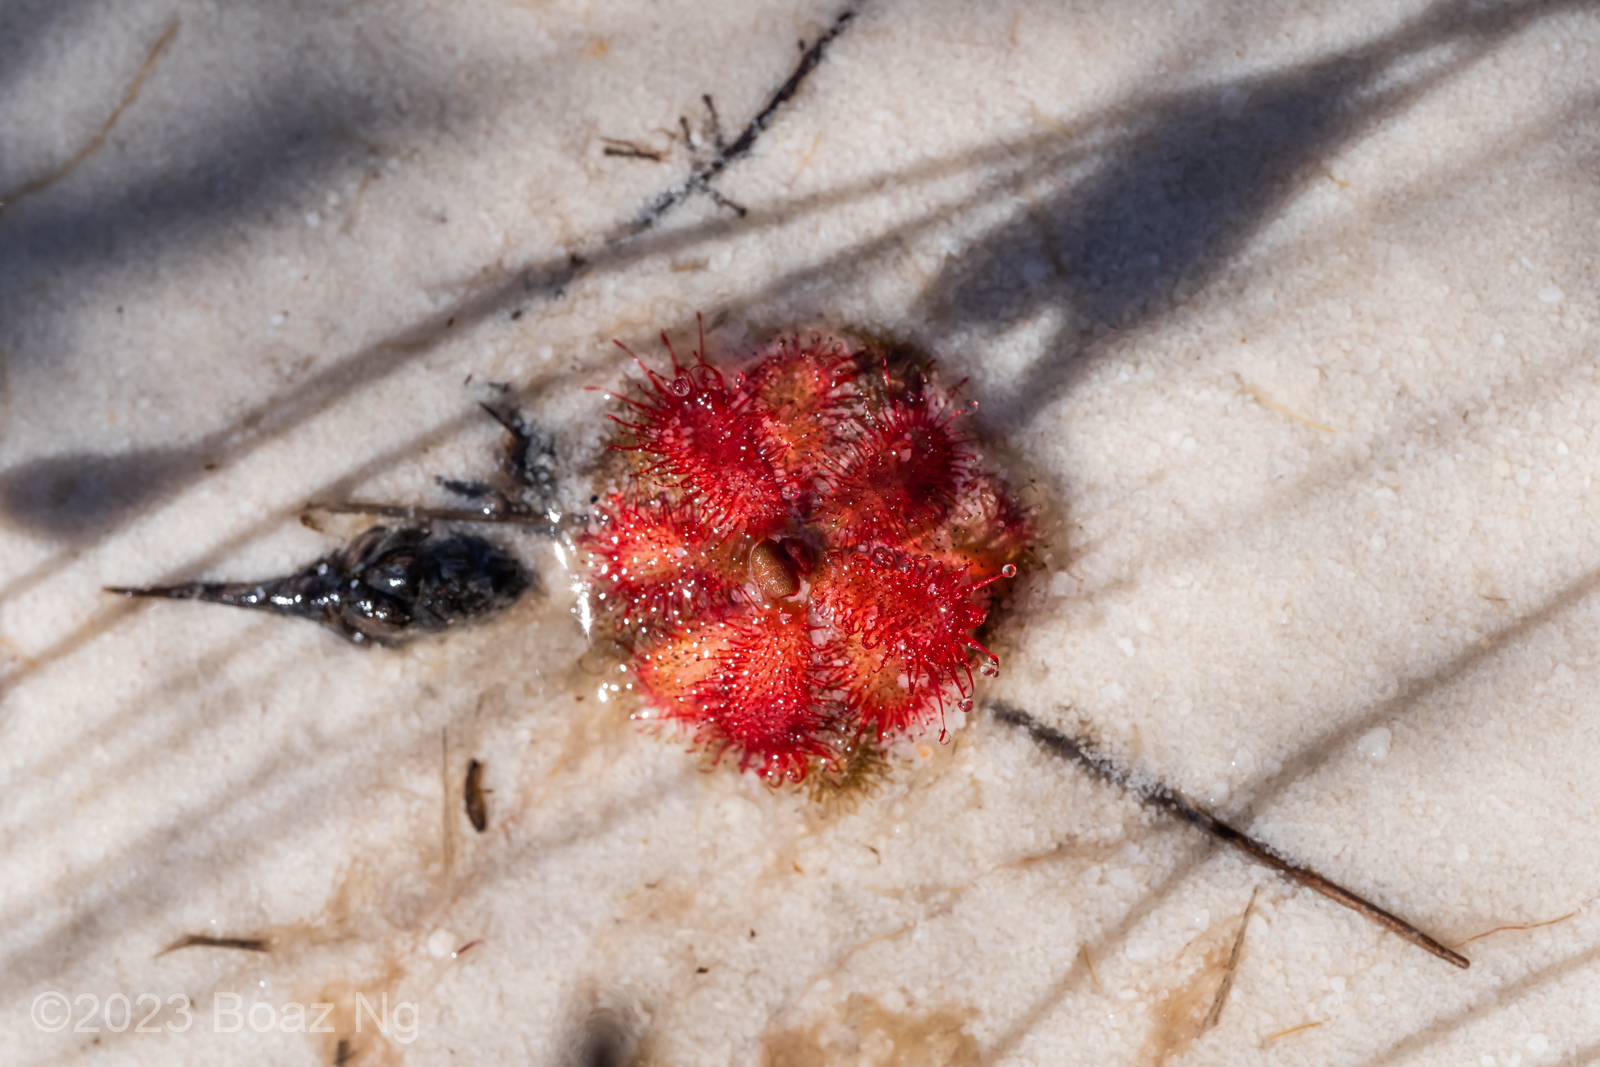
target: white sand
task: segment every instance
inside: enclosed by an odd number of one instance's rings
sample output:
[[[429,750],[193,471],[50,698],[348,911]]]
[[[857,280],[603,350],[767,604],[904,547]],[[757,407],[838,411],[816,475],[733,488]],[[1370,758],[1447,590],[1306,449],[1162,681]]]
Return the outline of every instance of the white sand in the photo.
[[[840,10],[836,3],[280,3],[25,1],[0,11],[0,190],[44,179],[91,141],[173,18],[180,26],[103,144],[67,175],[7,205],[0,227],[0,1063],[333,1064],[341,1039],[356,1063],[568,1064],[593,1011],[617,1020],[650,1064],[1483,1064],[1584,1064],[1600,1058],[1600,841],[1597,837],[1600,397],[1591,353],[1600,267],[1600,16],[1582,4],[1015,4],[868,2],[754,149],[715,181],[746,218],[696,195],[631,243],[605,241],[690,170],[678,116],[705,133],[707,92],[733,135]],[[286,573],[337,545],[355,525],[299,523],[306,500],[446,501],[433,478],[486,473],[497,433],[476,408],[487,380],[511,381],[562,448],[569,506],[586,502],[606,402],[625,371],[613,337],[652,353],[659,328],[690,338],[701,310],[722,353],[791,325],[842,325],[920,342],[983,403],[980,417],[1044,524],[1042,557],[996,637],[1006,668],[983,692],[1075,733],[1453,944],[1500,926],[1570,919],[1473,941],[1464,973],[1099,784],[981,712],[945,747],[913,748],[882,794],[842,813],[718,772],[630,725],[571,614],[571,585],[548,541],[517,539],[546,589],[490,624],[395,652],[358,650],[308,624],[202,605],[114,601],[100,586]],[[47,991],[146,1017],[153,995],[195,1005],[186,1033],[46,1032],[29,1017]],[[336,1002],[333,1034],[218,1032],[218,1006],[281,1021],[287,1002]],[[472,833],[457,795],[467,758],[486,761],[491,832]],[[1196,1035],[1247,903],[1260,890],[1219,1022]],[[273,952],[160,948],[191,933],[275,937]],[[389,1039],[353,1031],[356,994],[394,1009]],[[661,163],[604,155],[606,137],[663,153]]]

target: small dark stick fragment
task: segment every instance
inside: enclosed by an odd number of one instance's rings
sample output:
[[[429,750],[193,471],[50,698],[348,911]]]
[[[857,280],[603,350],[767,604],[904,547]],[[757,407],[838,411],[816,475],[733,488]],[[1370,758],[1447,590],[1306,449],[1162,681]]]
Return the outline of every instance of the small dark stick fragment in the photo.
[[[348,1039],[341,1039],[337,1042],[336,1054],[334,1063],[335,1067],[343,1067],[353,1061],[356,1057]]]
[[[464,803],[467,816],[475,831],[482,833],[486,831],[488,823],[488,813],[481,778],[484,765],[476,758],[469,760],[464,783]]]
[[[1141,787],[1130,784],[1127,775],[1108,760],[1091,754],[1084,743],[1054,729],[1026,713],[997,701],[989,705],[997,721],[1024,729],[1044,749],[1076,763],[1101,780],[1124,787],[1145,802],[1171,813],[1305,886],[1365,916],[1405,940],[1462,969],[1470,968],[1470,961],[1406,921],[1307,868],[1290,863],[1273,853],[1268,847],[1199,808],[1185,796],[1160,785]]]
[[[715,147],[718,153],[726,153],[727,147],[723,135],[719,117],[712,96],[708,94],[703,94],[702,99],[709,114],[709,121]]]
[[[197,600],[266,611],[316,621],[358,644],[396,645],[420,633],[437,632],[486,617],[507,607],[532,585],[533,577],[506,551],[476,536],[461,534],[435,536],[425,529],[410,528],[392,529],[380,526],[365,531],[347,546],[292,575],[256,583],[199,583],[143,588],[108,587],[107,591],[135,597]]]
[[[639,145],[633,142],[606,137],[601,137],[606,144],[603,150],[604,155],[610,157],[633,158],[646,160],[654,162],[661,162],[663,158],[662,154]]]
[[[731,211],[740,218],[745,217],[749,211],[746,207],[732,200],[710,185],[705,185],[701,190],[716,204]]]
[[[270,948],[270,939],[262,938],[219,938],[206,935],[191,934],[183,936],[165,947],[157,954],[157,958],[182,948],[199,947],[224,948],[255,952],[268,952]]]
[[[542,514],[549,509],[555,496],[557,460],[554,441],[550,434],[533,425],[518,409],[503,403],[498,405],[480,404],[481,408],[505,430],[497,456],[499,471],[491,488],[498,493],[503,507],[512,512],[520,511],[527,515]]]
[[[1098,979],[1093,967],[1092,961],[1089,954],[1087,945],[1080,945],[1080,954],[1092,983],[1097,991],[1103,993],[1104,990]]]

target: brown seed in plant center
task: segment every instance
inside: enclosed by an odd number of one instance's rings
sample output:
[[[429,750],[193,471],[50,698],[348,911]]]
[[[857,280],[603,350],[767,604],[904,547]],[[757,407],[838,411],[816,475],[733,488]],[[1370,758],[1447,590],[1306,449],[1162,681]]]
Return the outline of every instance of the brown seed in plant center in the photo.
[[[771,539],[765,539],[757,544],[750,552],[749,569],[751,579],[769,600],[786,599],[799,591],[799,581],[794,561],[779,543]]]

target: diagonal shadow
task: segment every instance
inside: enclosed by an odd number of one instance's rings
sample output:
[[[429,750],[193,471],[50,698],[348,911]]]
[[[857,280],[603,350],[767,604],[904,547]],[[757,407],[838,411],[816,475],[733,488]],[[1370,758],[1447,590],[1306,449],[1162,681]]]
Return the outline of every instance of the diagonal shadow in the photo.
[[[277,214],[296,205],[306,188],[324,188],[334,174],[366,166],[376,150],[373,146],[391,136],[403,119],[385,104],[351,88],[313,96],[289,71],[254,87],[253,102],[233,113],[189,115],[179,132],[162,132],[161,162],[116,173],[114,188],[83,176],[12,205],[0,217],[0,278],[8,282],[0,291],[0,315],[13,318],[25,311],[33,283],[69,272],[80,281],[90,279],[98,265],[135,253],[142,259],[157,257],[165,250],[236,227],[238,219]],[[472,101],[451,96],[445,88],[416,83],[407,90],[425,113],[475,114]],[[66,352],[37,341],[8,354],[15,367],[26,368],[30,362],[65,358]],[[181,31],[173,48],[186,47]],[[134,109],[124,122],[142,113]]]
[[[1138,315],[1143,314],[1139,309],[1136,303],[1129,303],[1125,305],[1133,310],[1127,313],[1132,315],[1137,319]],[[1141,288],[1140,286],[1130,283],[1127,287],[1127,291],[1130,296],[1137,296]],[[1121,298],[1117,300],[1110,300],[1104,307],[1114,309]],[[1391,716],[1395,713],[1391,710],[1377,717],[1387,717]],[[1215,102],[1218,107],[1222,106],[1223,101],[1219,97]],[[1217,200],[1217,202],[1226,202],[1226,196]],[[1158,274],[1160,272],[1146,272],[1147,275]],[[1028,394],[1019,390],[1020,395],[1026,396]],[[1112,314],[1113,312],[1109,310],[1104,312],[1106,314]],[[1212,270],[1219,269],[1213,266]],[[1237,252],[1237,244],[1234,251]],[[1182,275],[1182,277],[1186,277],[1190,275]]]
[[[1482,1019],[1491,1009],[1508,1007],[1524,997],[1580,972],[1587,966],[1600,959],[1600,946],[1572,954],[1563,959],[1517,978],[1478,992],[1471,1002],[1451,1015],[1440,1018],[1391,1045],[1386,1051],[1365,1061],[1362,1067],[1384,1067],[1407,1060],[1465,1026]],[[1584,1058],[1599,1046],[1592,1046],[1576,1055],[1577,1062],[1590,1062]]]
[[[1391,33],[1301,67],[1136,103],[1106,122],[1109,146],[1084,174],[1074,167],[1060,174],[1061,191],[1013,222],[997,229],[938,277],[919,301],[918,313],[951,331],[974,328],[999,331],[1047,310],[1065,321],[1039,359],[993,400],[991,415],[1004,426],[1024,423],[1077,381],[1105,330],[1133,330],[1164,315],[1182,290],[1196,291],[1227,269],[1309,181],[1322,175],[1322,160],[1411,105],[1533,20],[1587,5],[1584,0],[1533,0],[1487,5],[1461,0],[1446,0]]]
[[[459,324],[464,329],[531,299],[559,298],[566,286],[591,269],[611,269],[721,231],[714,223],[686,232],[629,240],[638,226],[625,225],[597,241],[598,250],[587,260],[575,256],[530,263],[486,287],[475,278],[454,306],[393,333],[185,447],[148,450],[120,455],[77,453],[45,457],[0,473],[0,517],[80,551],[103,540],[126,522],[173,495],[208,471],[231,465],[263,443],[321,413],[346,394],[394,372],[422,355]],[[202,131],[189,138],[197,161],[176,179],[166,173],[127,185],[110,201],[85,207],[58,204],[0,222],[9,240],[0,244],[0,279],[14,273],[16,262],[83,266],[106,254],[113,243],[156,241],[172,231],[216,225],[248,207],[259,208],[356,146],[340,124],[324,117],[334,102],[310,102],[293,90],[279,104],[272,138],[253,128]],[[850,5],[825,40],[817,41],[751,126],[731,148],[747,152],[820,61],[825,45],[851,21],[856,5]],[[47,561],[0,589],[0,600],[25,593],[75,557],[70,551]],[[701,187],[711,180],[696,172]],[[660,211],[682,203],[682,195]]]
[[[147,706],[178,706],[165,695],[153,695],[149,700],[130,702],[127,714],[101,724],[92,734],[76,734],[54,750],[39,751],[27,769],[27,776],[51,781],[69,761],[80,757],[84,743],[99,744],[119,756],[105,767],[107,782],[118,780],[121,771],[139,766],[182,738],[183,732],[157,732],[138,720],[137,708]],[[314,499],[338,499],[348,496],[354,488],[391,467],[399,457],[432,449],[463,430],[483,423],[483,411],[470,408],[399,446],[372,458],[360,467],[315,488],[310,495]],[[11,690],[22,678],[68,656],[89,641],[108,632],[134,614],[154,608],[158,602],[107,596],[108,604],[65,639],[39,653],[23,671],[0,678],[0,697]],[[153,579],[154,584],[177,584],[214,565],[243,546],[295,519],[304,509],[296,506],[272,511],[225,542],[212,545],[203,555],[189,559],[185,564]],[[13,798],[10,813],[34,830],[41,828]],[[10,839],[0,830],[0,853]]]
[[[1481,641],[1469,644],[1449,660],[1423,669],[1422,675],[1401,681],[1396,694],[1353,716],[1330,716],[1339,722],[1285,760],[1279,772],[1263,778],[1251,791],[1250,809],[1281,795],[1294,783],[1309,776],[1335,752],[1348,749],[1354,739],[1382,723],[1405,717],[1435,694],[1464,681],[1504,650],[1515,650],[1520,640],[1574,610],[1600,589],[1600,566],[1572,579],[1533,610],[1488,633]],[[1249,810],[1237,816],[1242,820],[1250,818]]]
[[[1504,650],[1514,650],[1518,638],[1577,608],[1582,601],[1600,589],[1600,567],[1567,584],[1536,609],[1488,636],[1487,644],[1471,644],[1431,676],[1404,683],[1395,697],[1372,706],[1364,714],[1348,719],[1310,743],[1285,762],[1283,771],[1266,779],[1254,795],[1253,804],[1259,804],[1280,793],[1319,767],[1333,751],[1348,746],[1351,739],[1379,722],[1393,721],[1424,710],[1427,699],[1435,692],[1465,680],[1474,671]],[[1007,1053],[1082,980],[1075,967],[1025,1010],[990,1051],[997,1058]],[[1133,904],[1129,914],[1144,915],[1183,884],[1196,865],[1191,861]],[[1382,889],[1364,884],[1358,871],[1335,874],[1336,880],[1363,895],[1383,903]],[[1268,836],[1262,839],[1285,855],[1294,856],[1296,849],[1281,847]],[[1119,925],[1116,932],[1125,933],[1132,928],[1132,920]]]
[[[99,5],[97,0],[11,0],[0,8],[0,95],[6,95],[12,88],[17,75],[27,69],[26,59],[41,41],[49,37],[58,24],[72,25],[83,19],[88,11]]]
[[[190,887],[168,876],[166,865],[153,858],[178,854],[189,864],[198,861],[190,844],[193,826],[221,821],[230,823],[229,839],[258,841],[290,834],[307,813],[330,808],[339,797],[348,797],[351,781],[374,781],[405,754],[392,746],[358,745],[359,738],[379,733],[390,716],[379,708],[372,715],[325,739],[329,752],[366,752],[339,763],[335,774],[327,763],[306,760],[298,751],[281,750],[257,762],[237,778],[219,783],[217,789],[174,806],[160,824],[148,827],[87,870],[72,871],[73,881],[93,888],[71,893],[72,909],[50,928],[0,959],[0,992],[15,996],[45,975],[61,976],[62,960],[82,960],[107,933],[141,927],[166,914]],[[662,795],[672,781],[689,781],[664,761],[656,769],[636,776],[603,807],[561,827],[560,831],[527,843],[518,853],[539,863],[559,863],[561,854],[612,824],[649,809],[650,798]],[[204,847],[222,866],[237,862],[220,839]],[[252,687],[243,684],[222,695],[225,704],[246,702]],[[111,872],[126,868],[129,857],[141,857],[132,880],[114,878]],[[262,664],[261,685],[282,665]],[[497,858],[492,867],[510,874]]]

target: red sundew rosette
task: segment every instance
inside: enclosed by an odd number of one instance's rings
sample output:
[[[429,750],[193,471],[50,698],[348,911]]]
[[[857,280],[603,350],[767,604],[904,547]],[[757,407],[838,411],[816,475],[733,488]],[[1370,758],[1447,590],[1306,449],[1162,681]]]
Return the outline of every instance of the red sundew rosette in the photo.
[[[970,635],[986,619],[986,609],[973,600],[974,591],[1015,573],[1015,568],[977,584],[970,581],[966,573],[926,556],[914,558],[883,545],[828,555],[813,587],[811,600],[837,637],[825,651],[839,664],[845,701],[880,736],[928,721],[935,709],[942,711],[944,696],[953,688],[964,702],[972,690],[970,655],[976,650],[992,662],[995,657]]]
[[[578,539],[578,547],[589,554],[590,572],[598,588],[598,608],[614,617],[616,629],[632,626],[659,628],[681,623],[717,604],[726,603],[740,582],[736,541],[726,537],[719,540],[691,501],[673,501],[661,495],[633,501],[614,493],[599,510],[589,527]]]
[[[737,753],[740,770],[755,769],[772,783],[803,780],[814,763],[837,757],[831,741],[839,718],[826,697],[833,690],[832,671],[818,658],[804,611],[746,601],[723,618],[703,619],[678,629],[636,654],[635,667],[644,694],[664,710],[665,717],[690,724],[696,745],[710,753],[715,764],[731,751]]]
[[[815,508],[814,492],[817,475],[830,450],[839,444],[842,424],[860,408],[860,395],[854,383],[860,371],[857,362],[840,340],[814,337],[808,342],[783,337],[763,348],[763,357],[744,377],[739,389],[752,399],[752,409],[761,420],[763,433],[773,446],[770,455],[784,485],[784,494],[796,512],[806,515]]]
[[[741,529],[757,537],[783,524],[790,512],[774,461],[780,459],[780,448],[764,432],[763,418],[749,393],[728,387],[721,373],[701,359],[690,368],[683,367],[673,352],[671,379],[664,379],[639,362],[648,379],[641,400],[618,396],[638,417],[632,423],[614,415],[609,417],[632,433],[632,442],[612,446],[618,450],[638,452],[647,462],[639,476],[698,504],[708,523],[725,528]]]
[[[740,768],[759,771],[771,783],[801,780],[820,763],[836,763],[852,744],[925,725],[953,693],[970,709],[972,653],[995,659],[970,635],[985,619],[992,582],[1013,575],[1032,533],[1001,481],[980,467],[971,440],[953,421],[963,410],[926,382],[896,385],[882,356],[853,351],[832,338],[773,341],[732,385],[702,359],[687,371],[673,354],[670,380],[646,369],[641,399],[625,400],[636,421],[617,419],[632,435],[614,447],[640,456],[635,493],[627,502],[617,493],[599,508],[587,538],[593,584],[617,618],[644,695],[666,718],[684,723],[714,762],[737,755]],[[865,369],[882,362],[882,387]]]
[[[771,782],[804,780],[814,762],[834,759],[836,753],[829,740],[837,719],[824,696],[831,688],[831,674],[817,656],[805,613],[765,604],[739,613],[729,620],[732,633],[717,659],[716,670],[696,683],[692,689],[697,712],[697,738],[719,761],[726,748],[738,751],[740,770],[755,769]]]
[[[698,723],[701,714],[696,695],[699,685],[713,674],[735,636],[732,620],[711,617],[697,619],[668,629],[635,647],[632,664],[642,692],[662,713],[663,717],[681,722]]]
[[[856,432],[824,460],[823,480],[828,484],[818,503],[818,520],[829,532],[830,541],[839,548],[870,541],[896,543],[941,523],[960,499],[960,489],[969,479],[974,459],[968,440],[952,423],[955,413],[942,395],[926,391],[915,397],[889,396],[876,411],[865,413],[854,428]]]
[[[1033,541],[1032,525],[1013,499],[1003,481],[986,471],[977,470],[970,473],[957,498],[957,502],[941,523],[922,531],[904,542],[904,550],[912,556],[927,555],[947,565],[972,575],[996,575],[1021,563]],[[974,589],[973,594],[985,608],[1004,587],[995,584]]]

